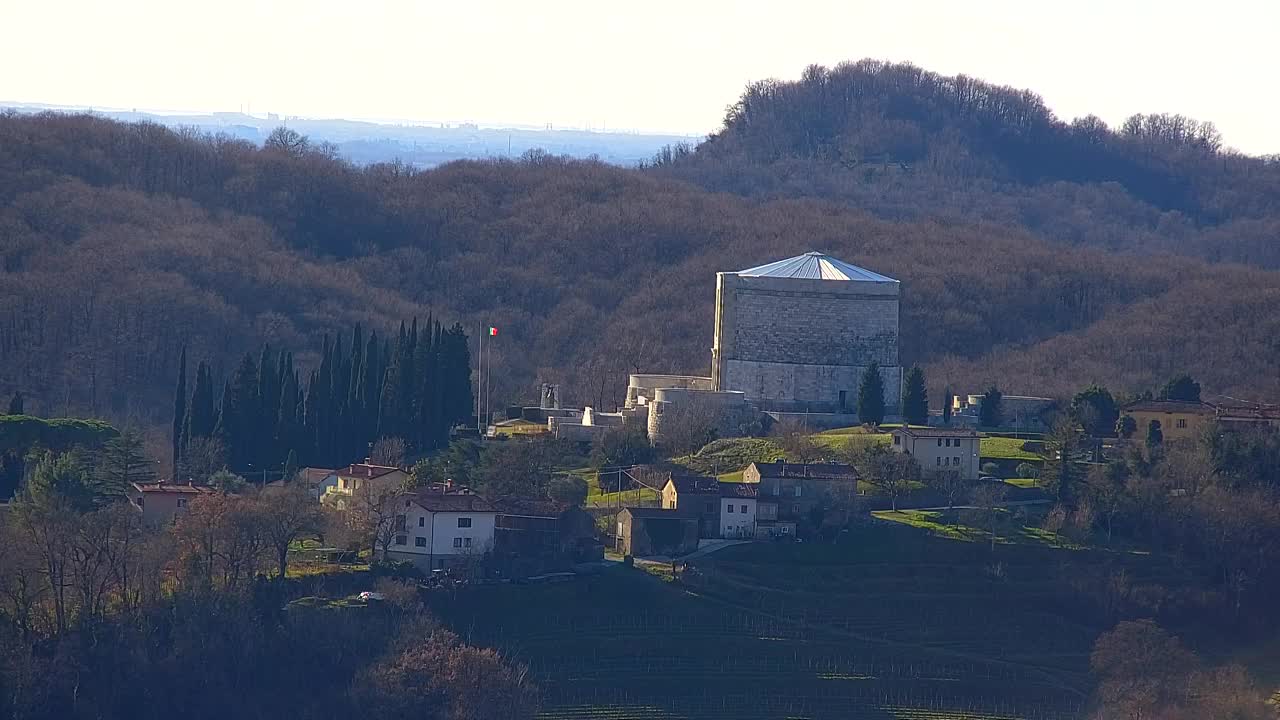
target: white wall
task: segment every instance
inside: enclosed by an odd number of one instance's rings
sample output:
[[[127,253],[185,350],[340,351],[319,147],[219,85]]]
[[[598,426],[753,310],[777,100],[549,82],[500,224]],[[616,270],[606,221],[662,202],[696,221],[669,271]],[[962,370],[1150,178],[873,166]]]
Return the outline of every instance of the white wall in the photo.
[[[391,549],[396,552],[416,555],[447,556],[478,555],[492,549],[495,531],[496,513],[491,512],[477,513],[444,512],[432,513],[412,503],[408,508],[399,509],[405,516],[405,529],[403,533],[406,540],[405,545],[392,544]],[[463,528],[458,526],[459,518],[470,518],[470,527]],[[454,547],[455,538],[463,540],[461,547]],[[418,546],[416,538],[424,538],[425,546]],[[470,546],[465,542],[470,538]]]
[[[753,498],[721,498],[721,520],[720,537],[752,537],[754,533],[757,501]],[[734,512],[728,512],[731,505]],[[741,512],[745,506],[746,512]]]

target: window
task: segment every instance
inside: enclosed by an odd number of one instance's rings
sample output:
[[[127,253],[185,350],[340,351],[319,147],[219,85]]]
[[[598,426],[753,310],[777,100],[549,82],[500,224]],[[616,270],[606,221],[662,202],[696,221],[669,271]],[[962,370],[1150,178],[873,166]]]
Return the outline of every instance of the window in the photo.
[[[618,522],[617,533],[618,536],[622,536],[624,534],[623,529],[623,523],[620,519]]]
[[[462,528],[468,528],[472,527],[472,518],[458,518],[457,527]]]
[[[732,514],[734,511],[734,505],[731,503],[727,505],[727,513]]]
[[[453,548],[462,548],[462,538],[458,537],[453,539]]]
[[[463,543],[464,547],[469,548],[472,546],[472,538],[468,537],[467,538],[463,538]]]
[[[143,496],[139,496],[136,500],[137,505],[140,509],[144,508],[145,504],[144,502],[145,498]]]
[[[425,516],[419,516],[418,519],[418,527],[425,527]]]
[[[420,537],[415,537],[415,546],[422,548],[426,547],[427,543],[426,542],[426,538]]]
[[[943,458],[940,457],[936,458],[936,465],[941,468],[942,463],[942,459]]]
[[[177,498],[177,507],[180,509],[186,507],[187,503],[187,498]]]
[[[740,511],[743,515],[747,513],[747,505],[743,503],[740,507]]]
[[[1184,417],[1176,420],[1176,428],[1187,428],[1187,421]]]
[[[901,436],[895,434],[893,437],[893,444],[896,445],[901,445]]]
[[[398,514],[395,518],[395,529],[399,531],[403,531],[406,526],[406,516],[402,514]]]
[[[960,456],[956,456],[955,458],[954,456],[954,464],[957,466],[961,465],[960,464],[960,460],[961,460]]]
[[[801,497],[802,493],[802,486],[796,485],[794,488],[794,497]]]
[[[407,537],[403,535],[396,535],[394,542],[395,545],[407,545]]]
[[[937,442],[937,446],[942,448],[943,444],[943,439],[938,437]],[[948,447],[949,445],[949,440],[948,442]]]

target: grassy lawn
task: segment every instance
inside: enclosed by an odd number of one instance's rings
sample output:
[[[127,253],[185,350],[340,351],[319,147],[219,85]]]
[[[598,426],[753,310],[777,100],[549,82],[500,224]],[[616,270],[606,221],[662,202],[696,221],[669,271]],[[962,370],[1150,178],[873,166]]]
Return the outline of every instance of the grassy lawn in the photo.
[[[745,473],[741,470],[733,472],[725,473],[718,476],[717,479],[723,482],[736,482],[740,483],[744,481],[743,474]]]
[[[990,534],[985,513],[973,510],[940,511],[901,510],[897,511],[874,511],[871,515],[879,519],[898,523],[929,532],[934,535],[953,540],[972,542],[990,542]],[[1061,549],[1084,549],[1081,545],[1061,535],[1044,530],[1033,523],[1020,522],[1013,512],[1004,509],[997,511],[996,544],[1019,544]]]
[[[772,462],[783,457],[785,453],[773,438],[730,438],[713,441],[694,454],[672,459],[674,462],[700,474],[709,475],[739,471],[745,468],[753,462]]]
[[[1026,489],[1030,489],[1038,487],[1038,479],[1034,478],[1013,478],[1011,479],[1005,479],[1004,482],[1015,487]]]
[[[1036,454],[1023,449],[1024,440],[1015,438],[991,437],[982,437],[980,441],[980,456],[983,460],[990,459],[995,459],[1037,462],[1043,462],[1044,458]]]
[[[657,501],[659,495],[656,491],[646,488],[627,490],[619,492],[601,493],[594,483],[589,483],[588,488],[587,506],[592,507],[629,506],[647,504],[651,504]]]

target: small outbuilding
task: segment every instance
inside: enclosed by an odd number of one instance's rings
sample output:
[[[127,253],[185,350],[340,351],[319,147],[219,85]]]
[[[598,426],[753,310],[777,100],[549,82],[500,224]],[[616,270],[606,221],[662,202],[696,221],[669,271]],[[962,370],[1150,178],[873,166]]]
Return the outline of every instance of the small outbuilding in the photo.
[[[639,556],[660,555],[677,556],[697,550],[699,538],[698,520],[677,510],[656,508],[625,508],[617,514],[616,549],[625,555]]]

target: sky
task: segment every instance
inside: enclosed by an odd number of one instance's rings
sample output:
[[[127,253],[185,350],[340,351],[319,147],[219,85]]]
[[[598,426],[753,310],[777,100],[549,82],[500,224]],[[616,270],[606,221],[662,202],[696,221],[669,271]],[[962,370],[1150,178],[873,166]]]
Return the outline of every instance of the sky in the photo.
[[[1252,154],[1280,153],[1280,100],[1274,72],[1280,67],[1280,2],[1265,0],[980,1],[654,0],[627,3],[568,0],[347,0],[0,0],[0,101],[148,110],[231,111],[336,118],[530,124],[704,134],[719,128],[726,110],[747,83],[766,78],[797,79],[806,66],[869,58],[908,62],[945,74],[962,74],[1036,91],[1063,120],[1094,113],[1114,126],[1135,112],[1176,112],[1216,123],[1228,145]]]

